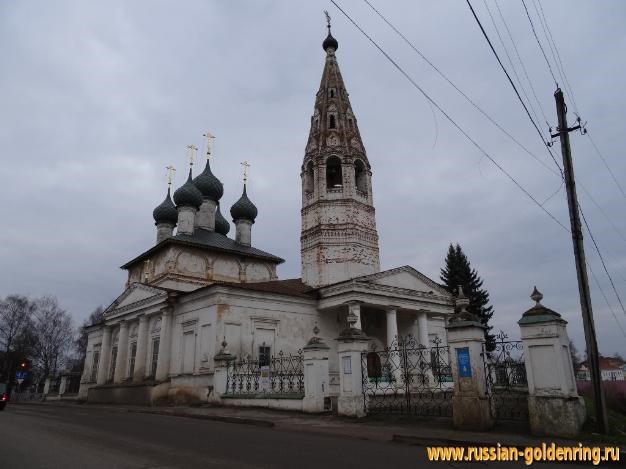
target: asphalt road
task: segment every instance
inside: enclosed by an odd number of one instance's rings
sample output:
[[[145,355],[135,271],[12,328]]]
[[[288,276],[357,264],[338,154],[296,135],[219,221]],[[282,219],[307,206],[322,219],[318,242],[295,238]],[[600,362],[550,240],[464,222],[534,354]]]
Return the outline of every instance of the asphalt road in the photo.
[[[160,468],[294,468],[298,469],[355,468],[400,468],[429,466],[434,467],[473,468],[484,467],[486,463],[456,463],[426,462],[425,448],[394,443],[376,442],[299,432],[290,432],[257,426],[148,414],[122,412],[111,409],[97,409],[81,406],[10,405],[0,415],[0,469],[75,468]],[[520,463],[491,463],[488,467],[527,467]]]

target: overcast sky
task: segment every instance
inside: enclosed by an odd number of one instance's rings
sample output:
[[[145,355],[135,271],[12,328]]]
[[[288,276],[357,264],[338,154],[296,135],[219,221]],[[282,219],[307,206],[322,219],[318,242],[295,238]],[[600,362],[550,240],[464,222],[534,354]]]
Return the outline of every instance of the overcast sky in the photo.
[[[253,229],[253,245],[287,259],[279,269],[280,278],[299,277],[300,171],[314,100],[323,67],[324,9],[329,10],[339,44],[338,59],[373,170],[373,185],[383,269],[409,264],[437,281],[449,242],[459,242],[484,281],[495,309],[494,326],[517,337],[519,316],[533,305],[529,298],[534,284],[545,294],[543,303],[569,320],[569,334],[583,350],[583,336],[571,238],[437,112],[436,119],[426,101],[329,1],[22,1],[0,1],[0,135],[2,187],[0,242],[0,294],[55,294],[79,324],[97,305],[108,305],[122,290],[127,275],[118,267],[154,244],[156,235],[151,213],[166,191],[165,165],[173,164],[179,169],[174,185],[184,182],[186,145],[203,146],[202,132],[216,134],[214,171],[225,184],[224,214],[241,193],[241,160],[252,163],[249,195],[260,211]],[[580,113],[622,187],[626,187],[624,115],[624,51],[626,47],[626,1],[541,1]],[[371,0],[448,77],[549,167],[555,168],[480,32],[465,2],[458,0],[384,2]],[[559,189],[560,179],[534,160],[463,99],[360,0],[340,0],[342,6],[445,110],[541,203]],[[605,213],[579,189],[580,201],[620,294],[626,302],[626,235],[625,198],[594,151],[588,136],[571,135],[577,177]],[[549,124],[555,125],[554,83],[534,38],[521,1],[498,1]],[[598,341],[603,354],[626,353],[626,339],[616,323],[626,330],[626,318],[587,236],[587,256],[618,319],[613,316],[591,277]],[[547,126],[510,43],[493,0],[486,0],[547,136]],[[563,188],[544,205],[561,223],[570,227]],[[510,68],[483,0],[472,2],[506,65]],[[539,21],[534,15],[537,31],[547,47]],[[533,16],[533,0],[525,0]],[[560,163],[559,143],[553,148]]]

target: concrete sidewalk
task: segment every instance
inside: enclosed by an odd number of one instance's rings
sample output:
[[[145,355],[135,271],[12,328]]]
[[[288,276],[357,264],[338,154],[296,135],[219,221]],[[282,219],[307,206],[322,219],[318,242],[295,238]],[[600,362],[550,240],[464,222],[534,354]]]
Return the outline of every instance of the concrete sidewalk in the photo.
[[[490,432],[481,432],[461,431],[453,429],[450,420],[428,419],[413,420],[375,419],[367,418],[361,419],[347,418],[330,415],[318,415],[258,408],[249,408],[218,406],[180,407],[153,407],[94,404],[83,404],[86,408],[110,412],[123,412],[148,413],[262,426],[278,430],[304,432],[368,440],[394,442],[424,446],[442,445],[457,446],[492,446],[499,443],[503,446],[514,446],[518,447],[539,446],[545,442],[568,446],[576,446],[580,440],[538,438],[519,432],[497,428]],[[77,406],[81,404],[71,402],[55,401],[54,402],[20,403],[15,405],[69,406]],[[586,442],[592,446],[615,446],[607,443]]]

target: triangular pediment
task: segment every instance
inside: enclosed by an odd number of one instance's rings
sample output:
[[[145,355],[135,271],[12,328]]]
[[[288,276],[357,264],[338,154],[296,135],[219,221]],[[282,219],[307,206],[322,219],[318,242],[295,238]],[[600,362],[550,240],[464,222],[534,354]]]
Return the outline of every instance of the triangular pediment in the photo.
[[[159,288],[155,288],[144,284],[134,283],[127,288],[105,311],[104,314],[106,316],[145,305],[154,302],[161,301],[167,298],[167,292]]]
[[[449,293],[440,285],[425,275],[410,266],[405,266],[358,278],[357,281],[371,283],[421,292],[449,295]]]

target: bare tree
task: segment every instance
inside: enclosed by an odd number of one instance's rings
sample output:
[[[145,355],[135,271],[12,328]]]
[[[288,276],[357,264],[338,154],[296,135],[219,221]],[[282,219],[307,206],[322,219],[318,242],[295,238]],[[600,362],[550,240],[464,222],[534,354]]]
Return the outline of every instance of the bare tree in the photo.
[[[17,339],[24,334],[25,328],[29,325],[31,317],[35,308],[35,304],[27,297],[18,295],[10,295],[0,301],[0,346],[3,353],[4,365],[2,369],[6,379],[9,377],[12,365],[11,354],[15,348]]]
[[[33,330],[36,340],[34,355],[34,363],[42,378],[55,373],[63,367],[74,338],[74,332],[71,318],[65,310],[61,309],[56,298],[51,296],[44,296],[36,301],[36,306],[33,318]]]

